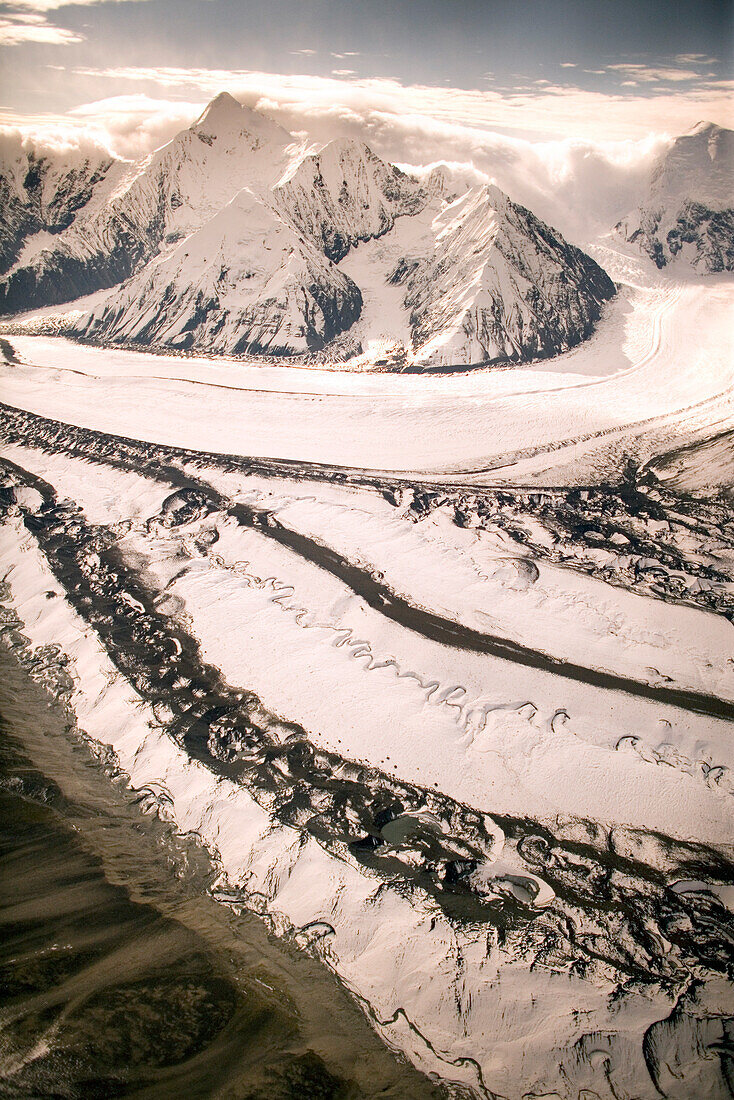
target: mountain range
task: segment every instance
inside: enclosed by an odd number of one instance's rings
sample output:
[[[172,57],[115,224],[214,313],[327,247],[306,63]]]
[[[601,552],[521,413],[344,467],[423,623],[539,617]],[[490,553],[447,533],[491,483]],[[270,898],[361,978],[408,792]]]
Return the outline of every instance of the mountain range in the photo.
[[[418,178],[381,159],[361,140],[339,139],[311,148],[269,119],[222,92],[193,125],[135,165],[102,155],[53,158],[19,148],[6,152],[0,174],[0,311],[6,315],[95,295],[71,315],[71,334],[89,340],[225,354],[320,356],[395,367],[518,362],[556,355],[590,336],[615,285],[594,260],[493,185],[469,186],[444,165]],[[658,266],[683,258],[702,273],[733,269],[734,207],[726,165],[731,159],[733,132],[707,125],[677,140],[656,168],[646,203],[617,226],[616,233],[648,254]]]

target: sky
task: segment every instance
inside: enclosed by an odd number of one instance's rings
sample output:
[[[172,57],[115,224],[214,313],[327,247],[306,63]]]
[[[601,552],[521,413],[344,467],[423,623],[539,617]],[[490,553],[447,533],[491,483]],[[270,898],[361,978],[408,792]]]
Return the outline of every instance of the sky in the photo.
[[[626,179],[634,183],[668,141],[703,119],[734,127],[734,0],[76,0],[0,0],[0,125],[7,134],[33,135],[51,148],[102,146],[130,160],[141,157],[190,124],[213,96],[224,89],[313,142],[344,135],[364,138],[381,156],[412,166],[446,159],[517,184],[526,199],[532,198],[531,174],[542,189],[563,188],[566,203],[593,190],[597,207]]]

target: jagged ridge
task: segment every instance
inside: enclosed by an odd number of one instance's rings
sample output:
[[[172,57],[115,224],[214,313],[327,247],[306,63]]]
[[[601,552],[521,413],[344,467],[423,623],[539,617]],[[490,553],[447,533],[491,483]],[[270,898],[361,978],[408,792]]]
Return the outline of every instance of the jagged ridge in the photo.
[[[289,133],[224,93],[214,100],[196,122],[139,164],[130,166],[106,203],[79,216],[53,247],[43,248],[29,264],[11,272],[0,284],[0,312],[14,312],[48,304],[55,304],[115,285],[130,276],[154,255],[204,225],[244,186],[267,190],[285,164],[285,148],[293,141]]]
[[[567,350],[591,334],[604,302],[615,294],[614,283],[594,261],[521,206],[515,204],[495,186],[474,189],[448,207],[434,222],[436,237],[433,251],[424,257],[406,257],[392,274],[393,281],[406,285],[405,305],[409,307],[414,349],[426,362],[455,363],[463,362],[512,361],[548,356]]]
[[[450,169],[434,171],[423,183],[382,160],[363,142],[339,138],[315,152],[300,150],[282,127],[224,94],[217,96],[193,125],[137,165],[115,164],[105,180],[89,185],[89,197],[50,243],[37,235],[27,263],[19,261],[0,282],[0,310],[8,312],[71,300],[101,289],[115,288],[75,324],[76,333],[88,338],[219,352],[279,355],[320,351],[352,326],[362,312],[361,280],[367,273],[372,303],[371,319],[349,336],[346,355],[361,354],[375,319],[401,331],[385,333],[402,347],[394,359],[418,364],[517,361],[563,352],[590,334],[615,286],[591,259],[494,187],[467,189],[465,181],[452,180]],[[384,238],[389,243],[368,274],[359,248]],[[335,266],[344,259],[350,275]],[[382,309],[391,294],[392,312]]]
[[[360,141],[341,140],[331,142],[318,154],[304,157],[294,170],[273,189],[276,208],[315,243],[334,262],[341,260],[355,243],[379,237],[393,227],[396,216],[416,214],[425,203],[427,196],[418,181],[377,157],[367,145]]]
[[[6,273],[20,257],[27,239],[41,233],[47,241],[66,230],[72,223],[78,211],[83,210],[111,171],[113,176],[117,166],[115,160],[102,152],[64,156],[24,149],[19,141],[6,138],[4,142],[3,168],[0,172],[0,273]]]

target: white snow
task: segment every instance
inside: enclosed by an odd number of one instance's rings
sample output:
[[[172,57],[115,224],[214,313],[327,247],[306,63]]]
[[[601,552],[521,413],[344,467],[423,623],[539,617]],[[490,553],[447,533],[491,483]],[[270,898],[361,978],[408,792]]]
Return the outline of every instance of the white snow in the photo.
[[[500,258],[487,259],[507,199],[493,187],[449,193],[446,172],[419,183],[384,164],[359,142],[340,141],[306,154],[281,128],[223,94],[191,128],[139,165],[115,167],[93,195],[86,217],[59,236],[72,253],[84,254],[106,239],[110,208],[143,224],[163,202],[161,251],[125,288],[19,318],[0,366],[4,404],[100,432],[207,453],[293,460],[307,468],[256,474],[226,471],[205,456],[184,464],[189,474],[229,499],[265,510],[283,526],[337,553],[425,613],[612,676],[734,700],[734,627],[720,615],[631,592],[537,557],[500,526],[460,528],[445,505],[413,524],[371,488],[308,478],[309,462],[426,485],[589,485],[616,481],[628,460],[649,465],[665,484],[690,492],[731,487],[734,416],[734,277],[695,277],[681,265],[663,273],[612,233],[587,249],[620,286],[593,336],[571,352],[529,366],[423,375],[373,371],[426,359],[467,363],[479,352],[465,319],[493,288],[517,304],[517,277]],[[274,721],[299,723],[313,745],[423,789],[434,790],[484,814],[492,848],[472,873],[472,887],[487,898],[510,894],[529,910],[527,925],[501,939],[492,927],[451,922],[430,895],[365,868],[344,843],[323,848],[309,833],[279,824],[249,792],[189,758],[166,728],[174,712],[149,706],[116,669],[95,630],[75,612],[20,513],[37,511],[43,499],[35,488],[19,488],[0,531],[4,578],[32,648],[54,642],[68,655],[75,686],[70,703],[86,736],[113,747],[132,786],[161,790],[179,829],[199,832],[220,872],[219,896],[241,887],[280,933],[311,944],[359,1000],[385,1039],[421,1067],[486,1099],[493,1092],[511,1100],[637,1096],[648,1075],[641,1039],[651,1024],[670,1016],[676,995],[661,985],[627,982],[602,958],[583,974],[545,954],[534,962],[527,943],[549,945],[565,920],[580,941],[615,936],[615,913],[591,916],[530,870],[492,815],[516,815],[568,839],[597,829],[616,852],[640,855],[681,899],[706,893],[731,908],[731,888],[706,882],[703,870],[672,874],[659,834],[731,852],[734,755],[730,724],[694,711],[448,643],[401,624],[331,573],[221,511],[173,528],[159,520],[170,486],[139,472],[5,442],[0,455],[42,478],[113,536],[125,560],[160,594],[159,613],[176,616],[229,686],[256,693]],[[284,334],[299,351],[307,347],[302,289],[314,277],[339,295],[352,279],[363,290],[363,314],[327,361],[285,367],[252,360],[86,347],[61,337],[31,335],[33,326],[123,307],[125,336],[138,335],[173,287],[164,336],[180,342],[201,302],[218,297],[223,346],[230,349],[244,313],[265,304],[273,344]],[[669,206],[683,194],[721,203],[725,187],[717,134],[708,127],[675,146],[655,185]],[[439,321],[416,351],[407,284],[389,279],[402,260],[416,261]],[[446,826],[426,804],[389,822],[384,839],[396,848],[410,822],[445,833]],[[702,559],[731,562],[731,549],[715,532],[703,547],[682,531],[674,536]],[[723,1015],[723,987],[705,974],[697,1005]],[[336,228],[346,236],[338,266],[314,250]],[[40,259],[51,242],[43,232],[26,240],[19,264]],[[551,548],[552,536],[535,517],[521,516],[536,543]],[[349,342],[363,344],[345,372],[333,367]],[[587,558],[604,565],[612,550],[591,544]],[[267,204],[275,180],[281,219]],[[654,537],[666,526],[650,518],[643,529]],[[701,173],[702,147],[716,170]],[[441,256],[455,265],[442,282]]]
[[[684,271],[688,268],[702,273],[732,269],[731,242],[726,243],[726,229],[720,239],[708,226],[708,213],[699,221],[701,207],[710,212],[728,211],[730,220],[734,209],[734,131],[708,123],[702,123],[677,139],[661,157],[654,169],[647,194],[640,208],[630,212],[615,228],[620,236],[651,255],[657,254],[660,264],[673,263],[677,270]],[[690,223],[692,215],[694,222],[687,241],[672,244],[680,235],[680,219]]]
[[[151,441],[224,453],[291,459],[461,481],[557,484],[614,479],[626,457],[645,458],[734,425],[734,279],[728,278],[680,282],[656,275],[617,252],[619,267],[632,268],[624,291],[627,307],[613,307],[594,340],[538,369],[483,370],[448,376],[343,373],[147,355],[118,350],[89,349],[59,338],[14,336],[10,340],[25,365],[0,365],[4,401],[56,419]]]
[[[174,248],[153,259],[121,287],[114,288],[105,298],[96,300],[91,311],[77,320],[77,330],[97,339],[112,333],[116,339],[138,340],[153,337],[157,344],[183,348],[193,339],[219,351],[237,351],[250,345],[259,350],[307,351],[312,337],[318,336],[327,326],[311,288],[315,285],[334,298],[357,294],[339,270],[282,221],[247,188],[243,188],[227,205]]]
[[[256,691],[269,710],[305,725],[313,742],[430,787],[435,785],[459,801],[500,812],[548,818],[567,811],[610,824],[634,824],[677,836],[727,845],[731,821],[725,786],[706,786],[702,764],[734,768],[728,723],[613,691],[607,691],[479,653],[445,647],[385,618],[335,578],[259,533],[218,515],[200,522],[219,534],[212,557],[203,560],[193,541],[196,527],[181,531],[141,526],[162,496],[161,486],[79,461],[14,446],[0,452],[57,486],[61,496],[73,496],[96,522],[120,523],[134,496],[139,522],[124,540],[137,562],[144,561],[157,589],[179,597],[207,659],[223,671],[229,683]],[[463,530],[439,517],[414,526],[395,519],[390,507],[378,498],[333,487],[319,500],[296,486],[284,494],[255,479],[213,475],[215,486],[273,510],[281,522],[343,552],[351,561],[376,573],[415,602],[451,619],[584,664],[654,682],[661,673],[677,685],[734,697],[734,676],[727,658],[734,649],[734,627],[713,615],[635,595],[543,563],[537,584],[520,586],[504,545],[498,554],[491,534]],[[656,766],[664,761],[666,744],[681,756],[681,767]]]

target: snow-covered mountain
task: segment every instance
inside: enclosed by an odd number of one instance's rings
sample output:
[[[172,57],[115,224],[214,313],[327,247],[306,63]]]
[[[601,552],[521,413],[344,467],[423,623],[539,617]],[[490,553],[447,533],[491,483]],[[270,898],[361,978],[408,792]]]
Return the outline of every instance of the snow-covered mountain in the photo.
[[[138,164],[112,163],[52,239],[47,230],[34,229],[0,283],[0,312],[12,312],[68,301],[99,290],[111,290],[74,322],[74,331],[83,338],[220,352],[280,355],[322,351],[341,359],[363,356],[365,363],[390,362],[396,366],[526,360],[559,353],[589,336],[615,286],[595,262],[494,187],[472,187],[445,165],[420,180],[381,159],[361,141],[340,139],[308,151],[278,125],[222,93],[190,128]],[[386,360],[381,357],[384,346],[394,348]]]
[[[378,158],[364,142],[344,139],[331,142],[319,154],[306,156],[274,188],[275,203],[279,211],[313,241],[331,259],[338,263],[355,243],[376,238],[391,230],[397,216],[415,214],[423,207],[427,197],[417,180]]]
[[[48,150],[25,149],[20,136],[7,135],[0,146],[0,274],[4,274],[17,262],[23,263],[42,242],[52,248],[55,237],[71,225],[78,212],[88,206],[104,181],[111,182],[120,171],[120,164],[101,151],[54,153]]]
[[[404,256],[392,274],[392,281],[406,286],[405,305],[409,309],[414,354],[423,362],[470,363],[504,360],[517,361],[548,356],[570,349],[592,333],[604,301],[614,296],[615,285],[598,264],[521,206],[516,205],[498,188],[492,185],[473,189],[445,208],[433,221],[434,237],[427,255]]]
[[[636,243],[661,269],[674,260],[685,261],[701,274],[734,270],[734,131],[708,123],[700,123],[693,130],[677,139],[655,167],[648,196],[641,207],[622,220],[615,229],[628,241]]]
[[[287,164],[286,148],[294,141],[291,135],[261,114],[244,107],[225,92],[214,99],[194,125],[178,134],[172,141],[136,165],[119,166],[120,180],[101,208],[95,203],[80,211],[69,228],[51,244],[45,240],[26,265],[16,264],[0,282],[0,312],[10,312],[66,301],[121,282],[162,249],[170,246],[208,221],[245,186],[266,192]]]
[[[162,345],[183,349],[195,346],[218,352],[285,355],[319,349],[358,318],[362,302],[358,287],[315,247],[284,222],[246,187],[206,224],[173,249],[147,264],[100,308],[84,316],[77,324],[77,332],[85,337],[112,341]]]

